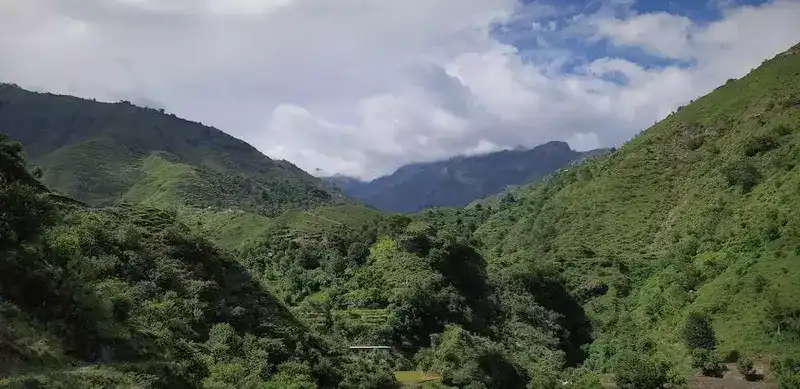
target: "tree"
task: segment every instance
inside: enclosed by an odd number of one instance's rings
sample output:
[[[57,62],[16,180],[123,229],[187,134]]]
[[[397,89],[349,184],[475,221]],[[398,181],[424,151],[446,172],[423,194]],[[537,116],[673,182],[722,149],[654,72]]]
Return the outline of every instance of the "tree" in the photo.
[[[681,381],[671,370],[671,366],[665,362],[655,360],[646,355],[639,355],[632,352],[626,352],[618,359],[615,367],[616,381],[617,386],[621,389],[641,389],[646,388],[650,389],[661,388],[668,384],[676,384]]]
[[[702,349],[713,350],[716,346],[716,338],[708,317],[706,315],[698,313],[693,313],[688,316],[684,331],[684,335],[686,344],[689,349]]]
[[[409,224],[398,238],[397,240],[400,247],[409,252],[415,253],[421,256],[427,255],[431,247],[432,243],[431,237],[435,235],[436,231],[428,222],[414,222]]]
[[[364,265],[366,263],[366,259],[369,255],[369,246],[363,242],[358,241],[351,244],[348,248],[347,253],[347,257],[348,261],[351,266],[359,267]]]
[[[316,381],[312,375],[312,371],[308,365],[304,363],[292,362],[286,362],[278,367],[277,373],[265,384],[264,388],[269,389],[312,389],[317,387]]]

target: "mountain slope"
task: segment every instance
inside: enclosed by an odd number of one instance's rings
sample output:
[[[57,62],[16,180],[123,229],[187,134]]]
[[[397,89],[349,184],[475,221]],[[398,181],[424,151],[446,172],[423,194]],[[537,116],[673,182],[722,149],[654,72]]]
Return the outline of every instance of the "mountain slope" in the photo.
[[[12,85],[0,84],[0,131],[23,143],[31,163],[44,170],[43,182],[58,191],[93,205],[115,204],[124,201],[146,204],[161,208],[180,205],[199,207],[238,208],[265,214],[275,214],[285,209],[304,208],[319,204],[343,201],[339,191],[319,181],[288,162],[271,160],[249,145],[216,129],[181,119],[161,111],[133,106],[125,102],[108,104],[72,97],[30,92]]]
[[[438,162],[411,164],[402,167],[392,174],[367,182],[340,176],[329,177],[324,180],[340,187],[345,193],[381,210],[391,212],[416,212],[428,207],[451,206],[464,206],[476,199],[498,193],[509,186],[522,184],[542,177],[583,157],[586,153],[576,152],[563,142],[550,142],[528,150],[508,150],[477,156],[461,156]]]
[[[339,355],[329,345],[302,325],[284,305],[236,262],[163,210],[127,206],[99,209],[53,203],[48,194],[27,172],[20,146],[0,135],[0,318],[0,387],[35,387],[48,388],[77,387],[128,387],[147,388],[170,387],[286,387],[287,381],[302,386],[334,386],[341,378]]]
[[[588,366],[605,371],[613,366],[615,358],[627,351],[658,356],[689,368],[689,353],[683,341],[683,327],[692,311],[709,316],[717,337],[717,351],[723,355],[735,352],[755,357],[780,358],[800,355],[800,165],[800,45],[767,61],[741,80],[732,80],[651,127],[612,154],[560,172],[538,184],[500,196],[500,201],[474,205],[471,211],[490,215],[474,234],[492,267],[530,265],[560,274],[568,288],[581,302],[592,320],[596,339],[589,349]]]

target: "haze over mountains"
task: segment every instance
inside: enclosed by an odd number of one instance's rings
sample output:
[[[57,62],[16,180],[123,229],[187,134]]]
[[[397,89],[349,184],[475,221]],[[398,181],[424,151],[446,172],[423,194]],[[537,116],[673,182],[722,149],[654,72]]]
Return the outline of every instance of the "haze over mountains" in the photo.
[[[388,212],[417,212],[426,208],[450,206],[464,206],[477,199],[499,193],[509,187],[531,182],[581,159],[608,152],[604,149],[585,152],[573,151],[566,142],[550,142],[528,150],[508,150],[475,156],[458,156],[447,160],[428,163],[416,163],[403,166],[391,174],[369,181],[343,176],[324,177],[324,180],[341,188],[346,194],[380,210]]]

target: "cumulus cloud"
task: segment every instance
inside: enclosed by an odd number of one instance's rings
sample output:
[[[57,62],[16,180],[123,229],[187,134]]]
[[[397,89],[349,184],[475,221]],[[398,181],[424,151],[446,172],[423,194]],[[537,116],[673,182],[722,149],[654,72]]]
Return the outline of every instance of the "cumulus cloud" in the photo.
[[[722,19],[703,24],[680,15],[659,12],[642,14],[632,11],[631,1],[608,1],[596,11],[539,1],[527,6],[515,0],[382,0],[25,0],[0,3],[0,79],[36,89],[108,100],[146,101],[193,120],[201,120],[249,142],[271,157],[290,160],[311,173],[341,173],[370,179],[406,163],[543,143],[552,140],[565,140],[578,149],[616,145],[680,105],[732,77],[741,76],[767,58],[789,47],[800,37],[800,2],[776,0],[757,6],[724,5]],[[664,61],[655,64],[625,56],[626,50],[637,50]],[[620,50],[602,52],[603,45]],[[503,38],[514,35],[518,43]]]

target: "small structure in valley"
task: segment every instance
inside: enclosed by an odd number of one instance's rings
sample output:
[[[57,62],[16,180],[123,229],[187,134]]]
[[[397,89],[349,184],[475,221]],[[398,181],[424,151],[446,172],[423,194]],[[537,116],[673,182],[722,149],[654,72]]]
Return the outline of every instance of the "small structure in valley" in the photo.
[[[368,350],[366,351],[373,350],[390,350],[391,348],[390,346],[380,345],[357,345],[355,346],[349,346],[350,351],[351,350]]]

